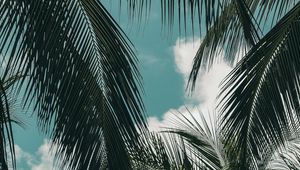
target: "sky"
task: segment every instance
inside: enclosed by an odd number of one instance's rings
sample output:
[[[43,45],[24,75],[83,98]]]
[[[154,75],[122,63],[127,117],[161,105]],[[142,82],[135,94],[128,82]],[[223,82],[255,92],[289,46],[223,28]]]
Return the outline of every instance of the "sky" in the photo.
[[[186,107],[195,112],[202,111],[208,113],[208,110],[214,107],[219,84],[231,68],[223,62],[217,64],[207,73],[200,74],[195,91],[191,94],[187,94],[185,90],[190,69],[191,69],[193,57],[201,41],[200,35],[197,32],[193,35],[189,28],[186,35],[179,34],[178,27],[174,23],[174,28],[172,33],[168,32],[162,28],[158,1],[153,3],[148,19],[144,22],[140,23],[128,21],[128,15],[123,7],[120,12],[118,5],[111,3],[104,3],[104,4],[135,46],[136,51],[139,62],[140,71],[143,78],[144,88],[145,93],[143,97],[148,117],[148,122],[151,129],[155,131],[159,130],[167,125],[173,114],[178,111],[183,113],[187,112]],[[49,154],[50,143],[46,136],[42,135],[36,128],[35,119],[31,116],[31,113],[27,113],[26,116],[22,116],[25,123],[25,128],[14,127],[14,133],[16,148],[17,164],[17,168],[21,170],[45,170],[56,169],[53,165],[53,155]]]

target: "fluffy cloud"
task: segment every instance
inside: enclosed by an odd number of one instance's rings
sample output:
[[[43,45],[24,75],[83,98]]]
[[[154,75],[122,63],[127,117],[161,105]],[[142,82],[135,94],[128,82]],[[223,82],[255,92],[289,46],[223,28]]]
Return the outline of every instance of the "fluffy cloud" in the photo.
[[[187,40],[187,41],[184,39],[177,39],[175,46],[173,46],[174,59],[175,61],[177,70],[176,71],[180,73],[186,81],[191,70],[193,62],[193,59],[195,55],[200,44],[200,39],[195,39],[194,41],[191,39]]]
[[[58,168],[54,166],[54,156],[52,152],[50,150],[51,144],[49,140],[45,139],[42,145],[40,146],[35,154],[31,154],[21,149],[23,148],[19,147],[21,146],[15,145],[16,157],[16,159],[18,163],[24,161],[31,170],[49,170],[58,169]],[[57,146],[53,146],[54,148]]]
[[[180,107],[176,109],[171,109],[169,110],[163,115],[162,120],[160,120],[156,117],[152,117],[148,118],[148,123],[150,131],[155,131],[157,132],[165,129],[170,127],[181,128],[183,128],[181,126],[177,124],[179,119],[183,120],[186,119],[192,120],[191,113],[195,119],[200,120],[200,111],[198,107],[199,106],[189,105],[180,106]],[[209,119],[208,117],[207,121]],[[184,114],[184,118],[183,116]]]
[[[40,160],[35,162],[37,163],[30,162],[30,164],[29,164],[32,170],[50,170],[55,169],[54,166],[54,158],[53,153],[50,152],[50,149],[51,145],[49,141],[45,139],[43,143],[39,148],[37,152],[36,151],[35,159],[37,158]]]
[[[220,83],[230,71],[232,68],[224,62],[219,62],[212,67],[208,73],[201,73],[197,81],[195,89],[191,94],[185,94],[185,103],[177,109],[172,108],[164,114],[161,121],[155,117],[148,118],[148,122],[150,129],[154,131],[158,131],[162,128],[168,127],[172,127],[177,126],[171,122],[181,116],[179,113],[188,117],[190,111],[196,119],[197,118],[201,110],[207,120],[211,119],[211,115],[207,113],[214,113],[214,109],[216,104],[216,98],[218,94],[219,90]],[[192,67],[194,57],[200,44],[200,39],[193,39],[186,40],[182,39],[178,39],[173,47],[174,60],[176,64],[176,71],[181,75],[183,79],[185,84],[183,85],[185,88],[188,81],[188,77]]]

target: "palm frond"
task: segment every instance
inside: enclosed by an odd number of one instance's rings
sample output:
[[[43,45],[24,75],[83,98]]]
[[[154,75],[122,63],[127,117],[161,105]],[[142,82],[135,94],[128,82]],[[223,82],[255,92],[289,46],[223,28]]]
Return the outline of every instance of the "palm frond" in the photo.
[[[299,137],[295,137],[297,138],[292,138],[288,139],[284,145],[276,150],[276,151],[272,156],[268,163],[264,164],[266,165],[266,169],[270,170],[293,169],[298,169],[300,165],[300,157],[299,153],[300,149],[299,143],[300,145]]]
[[[300,2],[297,0],[289,0],[291,1],[279,0],[275,1],[275,0],[264,1],[260,0],[255,0],[251,2],[252,9],[255,10],[255,17],[261,26],[261,28],[264,28],[267,24],[269,22],[271,27],[275,25],[284,15],[288,13],[290,9],[294,7],[297,2]]]
[[[190,150],[196,158],[194,162],[201,162],[205,168],[212,169],[221,169],[228,164],[228,160],[225,154],[225,150],[222,143],[222,137],[218,127],[217,129],[218,122],[217,124],[217,117],[212,114],[210,118],[204,117],[204,114],[198,110],[198,113],[193,113],[187,109],[187,114],[179,113],[173,123],[176,127],[168,129],[167,132],[176,134],[182,138],[183,138],[186,144],[187,150]]]
[[[11,117],[10,110],[8,102],[8,98],[4,87],[3,86],[3,81],[0,81],[0,93],[1,97],[0,108],[0,144],[0,169],[7,170],[8,170],[7,155],[8,151],[7,153],[6,147],[8,146],[9,150],[10,150],[12,166],[13,169],[16,169],[16,161],[14,145],[14,141],[12,129],[12,121],[8,121],[8,120],[12,120]]]
[[[294,118],[290,111],[299,109],[299,73],[299,60],[298,58],[300,50],[298,47],[299,41],[298,35],[300,26],[299,24],[300,8],[299,3],[279,21],[274,28],[267,33],[245,56],[228,76],[225,81],[222,92],[226,94],[225,98],[221,100],[220,108],[223,115],[224,133],[227,139],[226,144],[231,144],[238,154],[240,161],[238,165],[242,167],[249,166],[257,166],[255,155],[266,150],[273,149],[284,142],[286,137],[290,132],[290,120]]]
[[[211,1],[207,0],[185,0],[179,1],[172,0],[168,1],[161,2],[161,10],[163,22],[168,24],[172,27],[174,25],[175,15],[178,14],[179,25],[183,25],[185,27],[189,25],[187,21],[188,19],[192,22],[192,26],[198,20],[199,24],[202,24],[207,31],[216,23],[223,10],[228,6],[234,2],[237,6],[237,10],[241,9],[243,10],[235,14],[239,15],[240,12],[246,14],[247,10],[249,10],[239,5],[246,4],[251,12],[249,16],[253,15],[257,23],[262,29],[266,22],[267,21],[272,21],[272,25],[276,24],[292,7],[294,7],[298,0],[284,1],[286,0],[270,0],[266,1],[258,0],[240,0],[242,1],[234,0],[215,0]],[[142,5],[138,5],[137,0],[130,0],[130,2],[140,7]],[[252,27],[245,27],[245,30]],[[183,18],[184,22],[181,22],[181,18]],[[147,0],[143,0],[142,2],[147,2]],[[130,9],[134,11],[134,7]],[[203,29],[203,26],[198,28]],[[247,34],[251,32],[245,33]]]
[[[168,170],[175,169],[186,169],[188,170],[198,168],[196,169],[200,169],[204,168],[203,163],[194,161],[190,156],[191,151],[196,152],[196,150],[193,151],[191,148],[186,148],[188,147],[185,142],[179,135],[173,134],[168,131],[164,131],[162,132],[148,132],[141,135],[139,139],[141,144],[139,148],[134,148],[130,150],[130,154],[135,165],[137,169],[164,169]]]
[[[139,138],[141,146],[137,148],[130,148],[130,152],[131,158],[134,163],[136,169],[167,169],[165,170],[171,169],[171,165],[172,163],[168,155],[166,146],[165,146],[161,135],[155,132],[149,132],[145,133],[142,133]]]
[[[20,85],[24,85],[25,89],[24,102],[26,106],[33,105],[37,114],[39,127],[47,134],[51,136],[54,142],[60,146],[57,151],[57,158],[63,161],[62,165],[69,169],[107,168],[114,169],[118,167],[130,168],[130,160],[126,150],[128,138],[134,140],[145,126],[144,124],[143,105],[140,95],[140,77],[136,65],[136,59],[130,42],[109,14],[98,0],[56,1],[41,1],[26,0],[22,1],[5,1],[0,4],[0,52],[6,57],[7,67],[3,77],[7,77],[12,74],[11,70],[18,72],[22,75],[31,75],[27,80],[23,79]]]
[[[193,63],[193,67],[190,74],[189,79],[189,85],[190,83],[193,91],[198,75],[200,70],[207,70],[216,62],[224,59],[228,63],[232,65],[237,61],[238,54],[242,53],[259,41],[262,34],[258,24],[256,20],[253,16],[253,12],[245,1],[235,0],[237,1],[230,1],[227,6],[223,6],[222,10],[220,14],[212,26],[208,30],[204,37],[196,54]]]
[[[136,169],[143,169],[142,166],[146,169],[171,169],[171,163],[169,158],[167,152],[166,148],[162,139],[162,136],[155,132],[151,132],[147,133],[142,133],[139,139],[141,144],[139,148],[134,148],[130,150],[130,154],[132,158],[133,164],[134,164]]]
[[[224,57],[225,61],[232,65],[241,58],[238,54],[247,52],[262,36],[264,32],[268,31],[283,16],[294,6],[296,1],[291,2],[283,1],[259,1],[260,0],[252,1],[246,1],[232,0],[234,1],[229,1],[223,5],[215,22],[208,28],[195,57],[193,67],[189,79],[192,91],[195,85],[199,70],[204,69],[209,69],[213,63],[221,59],[219,56]],[[275,22],[266,27],[266,23],[271,22],[271,21]],[[221,5],[223,2],[220,2]]]

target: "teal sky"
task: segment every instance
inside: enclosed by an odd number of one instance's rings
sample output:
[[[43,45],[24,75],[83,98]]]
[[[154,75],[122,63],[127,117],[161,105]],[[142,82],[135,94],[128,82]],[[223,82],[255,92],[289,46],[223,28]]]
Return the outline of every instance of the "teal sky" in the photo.
[[[166,29],[162,29],[160,14],[160,5],[158,1],[155,1],[152,5],[151,11],[147,22],[138,23],[135,21],[129,23],[126,8],[125,6],[120,12],[118,4],[108,3],[104,3],[108,10],[116,20],[135,46],[138,58],[140,62],[139,65],[140,71],[143,78],[144,88],[145,93],[143,97],[148,116],[154,116],[160,119],[164,113],[173,108],[177,108],[181,106],[185,103],[184,96],[184,81],[181,75],[176,70],[176,65],[174,60],[173,47],[180,36],[176,22],[174,25],[173,33],[169,35]],[[15,143],[19,146],[16,150],[18,155],[17,160],[17,168],[23,170],[36,170],[46,168],[50,168],[51,160],[44,152],[49,145],[46,141],[46,137],[39,132],[36,127],[35,118],[31,114],[29,110],[26,115],[22,117],[26,125],[25,129],[15,126],[14,131]],[[189,31],[185,37],[190,37],[193,35]]]

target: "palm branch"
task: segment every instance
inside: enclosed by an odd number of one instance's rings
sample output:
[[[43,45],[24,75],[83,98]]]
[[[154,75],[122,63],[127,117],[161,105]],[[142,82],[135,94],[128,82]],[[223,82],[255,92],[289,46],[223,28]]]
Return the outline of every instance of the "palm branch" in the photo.
[[[149,132],[141,134],[139,139],[141,144],[139,148],[135,147],[130,152],[131,157],[136,169],[164,169],[168,170],[175,169],[185,169],[189,170],[201,165],[197,162],[193,162],[193,160],[188,157],[189,153],[182,138],[178,137],[178,135],[170,134],[172,133],[161,131],[163,132]]]
[[[189,80],[193,89],[200,69],[209,69],[212,64],[220,59],[217,54],[224,50],[225,52],[224,58],[226,62],[233,64],[240,59],[238,54],[248,51],[263,35],[268,29],[261,29],[266,27],[266,21],[272,21],[268,28],[271,27],[279,21],[295,4],[297,0],[288,1],[282,0],[277,1],[245,0],[232,0],[228,1],[220,0],[184,0],[178,1],[171,0],[167,1],[161,1],[161,13],[162,23],[168,27],[170,31],[177,19],[180,33],[183,25],[185,33],[188,25],[191,25],[192,31],[194,34],[196,22],[198,23],[201,35],[202,37],[202,31],[204,36],[201,41],[201,44],[195,57],[193,66]],[[151,0],[129,0],[130,3],[129,12],[134,13],[139,17],[143,16],[142,11],[147,11],[151,6]]]
[[[267,166],[266,169],[271,170],[278,170],[291,169],[295,170],[299,169],[300,164],[299,145],[299,137],[297,142],[297,140],[289,141],[289,143],[285,144],[285,147],[281,148],[275,153],[266,166]]]
[[[299,95],[298,79],[299,75],[299,60],[298,58],[300,50],[298,47],[299,40],[298,35],[299,26],[300,3],[296,4],[261,40],[251,48],[251,49],[228,76],[223,85],[223,93],[227,95],[223,99],[220,108],[223,115],[224,132],[227,139],[227,143],[234,144],[234,148],[239,155],[239,166],[245,168],[251,164],[256,167],[253,159],[259,152],[264,153],[265,151],[274,149],[285,141],[286,137],[291,133],[296,125],[294,120],[299,118],[299,115],[293,116],[293,112],[299,109],[299,101],[297,96]]]
[[[193,112],[187,109],[188,112],[182,113],[178,113],[175,119],[172,121],[176,127],[169,128],[167,132],[178,135],[182,139],[184,140],[186,152],[193,163],[197,162],[201,162],[205,165],[199,169],[241,169],[240,165],[238,164],[239,156],[236,149],[232,149],[229,145],[224,145],[225,139],[222,130],[218,123],[218,115],[210,113],[209,117],[205,117],[202,111]],[[298,152],[300,148],[299,142],[299,125],[298,129],[286,136],[284,143],[264,153],[259,153],[254,159],[257,165],[257,169],[297,169],[300,161]],[[194,154],[194,157],[190,156]]]
[[[216,113],[210,115],[209,117],[205,117],[201,111],[193,112],[187,108],[185,114],[178,112],[174,120],[172,120],[174,127],[168,129],[166,132],[178,135],[178,136],[184,140],[186,148],[189,152],[189,158],[193,160],[193,162],[198,162],[198,165],[202,166],[195,166],[200,169],[221,169],[230,165],[228,164],[236,158],[231,159],[227,154],[223,144],[223,137],[218,126]]]
[[[4,1],[0,6],[0,51],[7,62],[7,68],[4,73],[4,79],[10,76],[14,72],[18,72],[23,75],[32,75],[26,80],[22,79],[18,87],[24,87],[24,106],[33,106],[37,116],[40,129],[51,137],[55,144],[59,145],[56,154],[57,160],[62,161],[62,168],[76,169],[101,168],[115,169],[121,167],[129,170],[131,166],[129,156],[127,152],[128,140],[131,145],[135,145],[135,139],[145,126],[144,122],[143,105],[140,94],[140,76],[136,66],[136,58],[132,49],[132,45],[116,23],[98,0],[56,1],[37,1],[29,0],[15,1]]]
[[[23,127],[24,125],[22,121],[12,113],[11,99],[12,97],[9,92],[9,91],[15,83],[25,76],[16,75],[12,76],[3,81],[0,81],[0,100],[1,98],[0,107],[0,144],[0,169],[8,170],[7,169],[11,166],[9,165],[13,166],[11,168],[15,169],[16,167],[16,161],[14,145],[14,140],[12,126],[13,123]],[[7,163],[9,162],[8,158],[9,159],[11,160],[11,164]],[[7,150],[8,148],[9,152]]]

